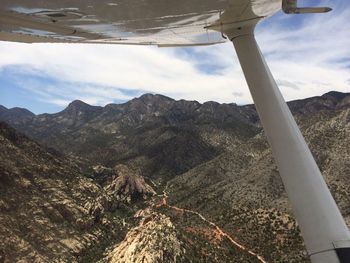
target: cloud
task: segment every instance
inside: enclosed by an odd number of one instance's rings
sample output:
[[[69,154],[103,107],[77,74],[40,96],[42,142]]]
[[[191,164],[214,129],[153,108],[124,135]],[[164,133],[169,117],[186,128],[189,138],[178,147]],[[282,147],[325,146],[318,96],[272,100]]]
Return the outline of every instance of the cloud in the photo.
[[[299,88],[297,84],[295,83],[297,82],[289,82],[291,81],[278,79],[277,78],[276,82],[279,87],[284,87],[291,88],[297,90],[299,90]]]
[[[48,100],[48,102],[58,106],[66,107],[71,101],[67,100],[57,99],[52,99]]]
[[[196,59],[188,60],[177,56],[176,50],[166,49],[160,49],[153,47],[120,46],[74,45],[52,44],[54,45],[40,44],[32,45],[7,43],[2,45],[1,51],[6,57],[0,63],[0,67],[11,65],[20,65],[20,71],[28,71],[34,74],[41,73],[61,82],[77,83],[76,88],[71,85],[74,90],[79,90],[82,83],[95,87],[116,87],[127,90],[141,90],[148,92],[161,93],[175,98],[196,99],[201,101],[214,100],[229,102],[234,98],[231,94],[233,88],[242,86],[244,82],[241,76],[235,78],[235,74],[241,75],[241,72],[229,72],[230,68],[224,67],[221,74],[208,74],[197,68],[197,63]],[[96,90],[96,93],[105,93],[106,89]],[[45,89],[43,86],[38,89]],[[5,54],[13,54],[8,56]]]
[[[39,101],[52,104],[63,107],[67,106],[73,99],[79,99],[84,101],[87,103],[95,105],[105,105],[109,103],[129,100],[146,92],[145,91],[139,90],[135,90],[131,91],[114,87],[97,85],[85,82],[69,82],[64,80],[56,79],[42,71],[29,70],[29,73],[21,67],[8,67],[5,73],[7,76],[11,76],[11,82],[21,89],[27,91],[35,97]]]
[[[235,97],[239,97],[238,98],[243,96],[243,93],[241,92],[232,92],[232,93]]]
[[[62,106],[73,99],[81,99],[89,103],[102,105],[109,102],[127,100],[144,92],[160,93],[178,99],[188,99],[202,102],[212,100],[222,102],[244,104],[253,102],[231,42],[215,46],[184,48],[164,48],[136,46],[65,44],[34,44],[34,45],[0,42],[0,71],[10,67],[19,74],[15,80],[22,83],[23,87],[31,90],[40,99]],[[260,24],[256,32],[258,41],[270,67],[284,96],[288,100],[318,95],[331,90],[350,91],[349,75],[350,41],[350,27],[346,26],[350,21],[350,9],[340,7],[344,3],[334,1],[337,5],[331,13],[319,15],[289,16],[280,13]]]

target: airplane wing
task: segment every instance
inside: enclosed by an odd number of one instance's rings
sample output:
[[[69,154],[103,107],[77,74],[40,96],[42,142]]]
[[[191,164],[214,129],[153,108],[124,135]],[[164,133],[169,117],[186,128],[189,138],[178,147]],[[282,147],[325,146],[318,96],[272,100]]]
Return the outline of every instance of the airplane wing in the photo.
[[[1,0],[0,5],[0,40],[31,43],[41,42],[90,43],[127,44],[143,45],[176,46],[208,45],[225,42],[222,33],[226,26],[240,27],[246,23],[254,23],[263,18],[271,15],[282,8],[282,0],[173,0],[45,0]]]

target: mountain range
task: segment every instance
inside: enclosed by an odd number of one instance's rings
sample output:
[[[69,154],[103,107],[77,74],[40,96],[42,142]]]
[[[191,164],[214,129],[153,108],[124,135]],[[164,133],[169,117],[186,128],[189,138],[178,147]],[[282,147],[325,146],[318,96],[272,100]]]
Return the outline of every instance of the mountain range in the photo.
[[[146,94],[122,104],[110,104],[103,107],[89,105],[81,101],[73,101],[61,113],[36,115],[25,109],[0,107],[0,159],[0,229],[1,237],[0,262],[11,262],[22,259],[32,262],[243,262],[309,262],[299,231],[255,109],[253,105],[220,104],[215,102],[200,103],[195,101],[176,100],[160,95]],[[336,201],[349,225],[350,219],[350,93],[330,92],[321,96],[289,102],[289,106],[303,133]]]

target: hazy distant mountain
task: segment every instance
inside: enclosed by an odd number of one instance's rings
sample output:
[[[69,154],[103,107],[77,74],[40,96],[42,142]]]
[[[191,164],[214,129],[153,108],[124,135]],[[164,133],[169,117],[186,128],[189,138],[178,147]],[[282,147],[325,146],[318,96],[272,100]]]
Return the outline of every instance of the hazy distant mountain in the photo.
[[[81,168],[71,173],[64,162],[59,162],[45,175],[57,170],[65,174],[64,179],[69,174],[83,182],[88,179],[80,177],[82,173],[93,181],[87,181],[101,189],[94,193],[96,201],[85,206],[88,215],[98,219],[106,218],[121,229],[115,240],[111,240],[109,235],[102,234],[103,241],[96,241],[98,252],[89,251],[88,246],[75,254],[70,250],[70,256],[84,262],[93,262],[99,257],[108,262],[186,262],[259,262],[259,255],[269,262],[308,262],[296,223],[291,213],[284,189],[253,105],[220,104],[215,102],[177,101],[161,95],[146,94],[123,104],[110,104],[103,107],[92,106],[80,101],[74,101],[60,113],[35,115],[21,110],[21,114],[9,114],[13,109],[0,108],[0,118],[33,139],[71,157],[60,157]],[[303,132],[334,196],[346,219],[350,223],[350,100],[350,93],[331,92],[321,96],[290,102],[289,105]],[[15,174],[17,163],[7,161],[10,174]],[[28,160],[21,155],[12,155],[11,160]],[[78,193],[90,195],[89,191],[74,189]],[[44,158],[34,155],[33,160],[43,162]],[[75,187],[81,184],[73,180],[69,183]],[[2,155],[2,159],[6,160],[11,155]],[[28,174],[33,174],[36,170],[28,170]],[[79,202],[72,197],[71,202]]]

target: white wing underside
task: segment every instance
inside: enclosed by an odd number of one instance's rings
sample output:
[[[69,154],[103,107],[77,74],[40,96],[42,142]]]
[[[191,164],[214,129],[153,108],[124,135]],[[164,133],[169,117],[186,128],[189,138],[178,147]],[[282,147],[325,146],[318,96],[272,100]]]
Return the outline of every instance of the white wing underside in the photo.
[[[129,44],[146,45],[175,46],[207,45],[221,43],[225,41],[220,31],[223,26],[241,26],[251,21],[255,21],[271,15],[281,8],[281,0],[60,0],[1,0],[0,5],[0,40],[31,43],[42,42],[87,43]]]

